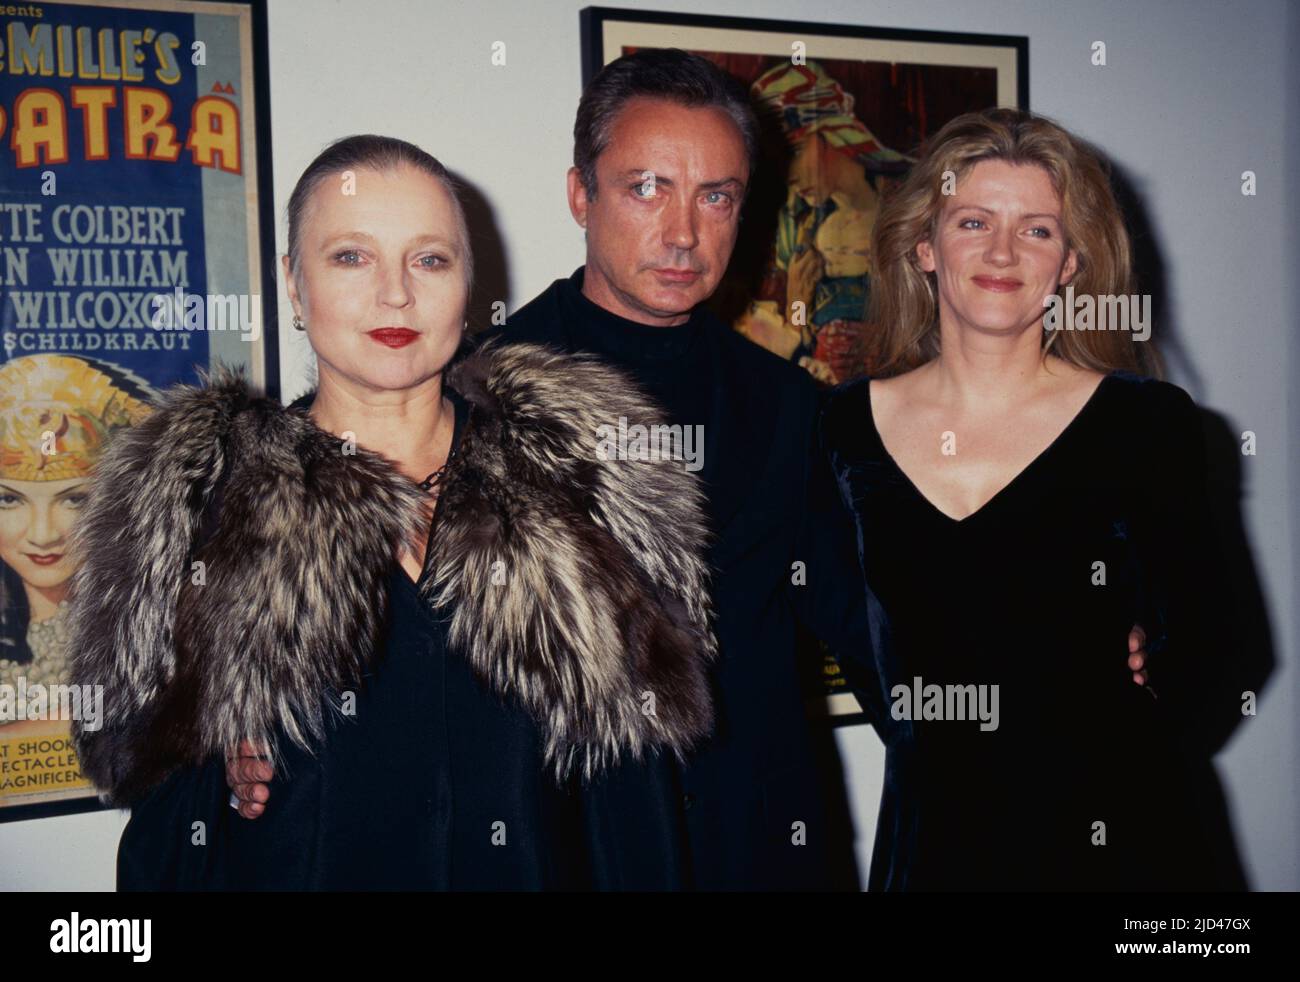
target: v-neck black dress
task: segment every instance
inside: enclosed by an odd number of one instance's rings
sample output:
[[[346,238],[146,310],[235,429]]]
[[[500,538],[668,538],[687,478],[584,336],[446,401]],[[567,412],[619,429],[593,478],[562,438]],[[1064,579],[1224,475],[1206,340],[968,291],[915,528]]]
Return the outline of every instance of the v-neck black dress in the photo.
[[[843,497],[855,518],[862,571],[888,615],[891,644],[877,655],[876,698],[890,709],[879,724],[887,752],[885,784],[870,879],[873,890],[1065,890],[1210,888],[1215,845],[1205,840],[1192,791],[1207,764],[1188,751],[1194,694],[1221,651],[1211,643],[1203,585],[1195,575],[1213,556],[1200,488],[1205,481],[1195,406],[1181,388],[1117,371],[1107,376],[1060,436],[987,504],[965,519],[955,521],[926,499],[887,452],[874,424],[868,379],[834,390],[822,417],[822,436]],[[1127,634],[1135,622],[1151,634],[1150,650],[1167,650],[1151,680],[1159,698],[1133,683],[1127,664]]]

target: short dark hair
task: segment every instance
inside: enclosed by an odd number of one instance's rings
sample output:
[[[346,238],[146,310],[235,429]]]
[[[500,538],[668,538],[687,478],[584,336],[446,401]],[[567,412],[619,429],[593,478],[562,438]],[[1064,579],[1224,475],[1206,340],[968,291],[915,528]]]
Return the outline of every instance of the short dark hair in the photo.
[[[596,160],[607,147],[614,122],[628,101],[640,97],[668,100],[690,108],[713,107],[725,112],[739,128],[745,146],[751,178],[758,161],[759,125],[747,92],[741,84],[706,58],[675,48],[642,50],[621,57],[602,68],[585,90],[580,101],[574,128],[574,163],[589,197],[597,196]]]
[[[360,168],[387,171],[403,166],[410,166],[438,180],[449,193],[464,253],[462,260],[467,284],[473,283],[473,251],[464,211],[461,186],[437,159],[416,145],[400,139],[381,135],[365,134],[341,138],[328,145],[307,167],[299,178],[290,196],[288,207],[288,253],[291,271],[298,268],[300,233],[304,210],[314,191],[329,176]]]

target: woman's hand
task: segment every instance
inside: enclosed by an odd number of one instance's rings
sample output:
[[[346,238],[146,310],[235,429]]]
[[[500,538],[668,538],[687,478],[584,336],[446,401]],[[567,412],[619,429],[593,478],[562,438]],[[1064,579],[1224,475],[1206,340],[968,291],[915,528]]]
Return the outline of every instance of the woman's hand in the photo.
[[[259,751],[249,740],[243,740],[233,753],[226,755],[226,780],[233,793],[231,803],[242,817],[252,819],[262,814],[269,796],[268,782],[272,780],[275,772],[264,751]]]

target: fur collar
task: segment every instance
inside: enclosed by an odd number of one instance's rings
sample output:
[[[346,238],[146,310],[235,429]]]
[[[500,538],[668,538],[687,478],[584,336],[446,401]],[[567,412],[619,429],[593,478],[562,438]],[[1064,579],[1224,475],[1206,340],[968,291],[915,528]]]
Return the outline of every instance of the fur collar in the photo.
[[[273,743],[277,727],[305,749],[325,735],[328,690],[352,687],[375,654],[383,626],[390,566],[403,537],[423,534],[422,492],[381,456],[361,449],[345,454],[338,438],[315,427],[308,414],[251,392],[240,374],[220,366],[198,386],[172,386],[144,422],[113,437],[98,464],[71,546],[84,559],[72,582],[72,679],[105,686],[105,726],[94,732],[73,725],[81,766],[108,802],[128,805],[182,764],[195,764],[247,738]],[[470,418],[442,484],[422,597],[449,622],[451,646],[493,691],[526,707],[542,730],[546,761],[561,781],[575,770],[589,779],[619,760],[662,748],[679,756],[712,728],[707,663],[716,653],[708,600],[702,490],[680,463],[600,460],[596,452],[598,426],[664,418],[624,375],[593,358],[518,343],[481,348],[450,368],[446,381],[471,404]]]

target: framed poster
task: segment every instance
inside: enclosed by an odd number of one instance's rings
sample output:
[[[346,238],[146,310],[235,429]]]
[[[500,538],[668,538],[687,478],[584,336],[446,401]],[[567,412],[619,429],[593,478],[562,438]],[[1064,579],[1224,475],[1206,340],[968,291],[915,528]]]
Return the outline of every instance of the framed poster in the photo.
[[[63,0],[0,6],[0,410],[0,822],[98,808],[98,798],[80,773],[70,739],[71,719],[102,719],[102,691],[67,679],[66,598],[75,567],[65,548],[98,454],[114,430],[143,420],[159,388],[190,381],[218,362],[242,367],[253,383],[278,396],[265,8],[261,2],[178,0]]]
[[[996,106],[1028,108],[1028,39],[1024,37],[947,33],[586,7],[581,13],[584,86],[607,63],[642,48],[679,48],[708,58],[746,86],[762,125],[762,159],[752,178],[741,234],[728,272],[710,303],[715,313],[751,340],[805,368],[820,384],[834,385],[874,371],[875,333],[870,322],[871,261],[870,236],[882,194],[903,176],[928,137],[957,115]],[[862,722],[864,717],[835,660],[824,650],[808,664],[821,666],[821,676],[809,679],[809,699],[836,722]]]

